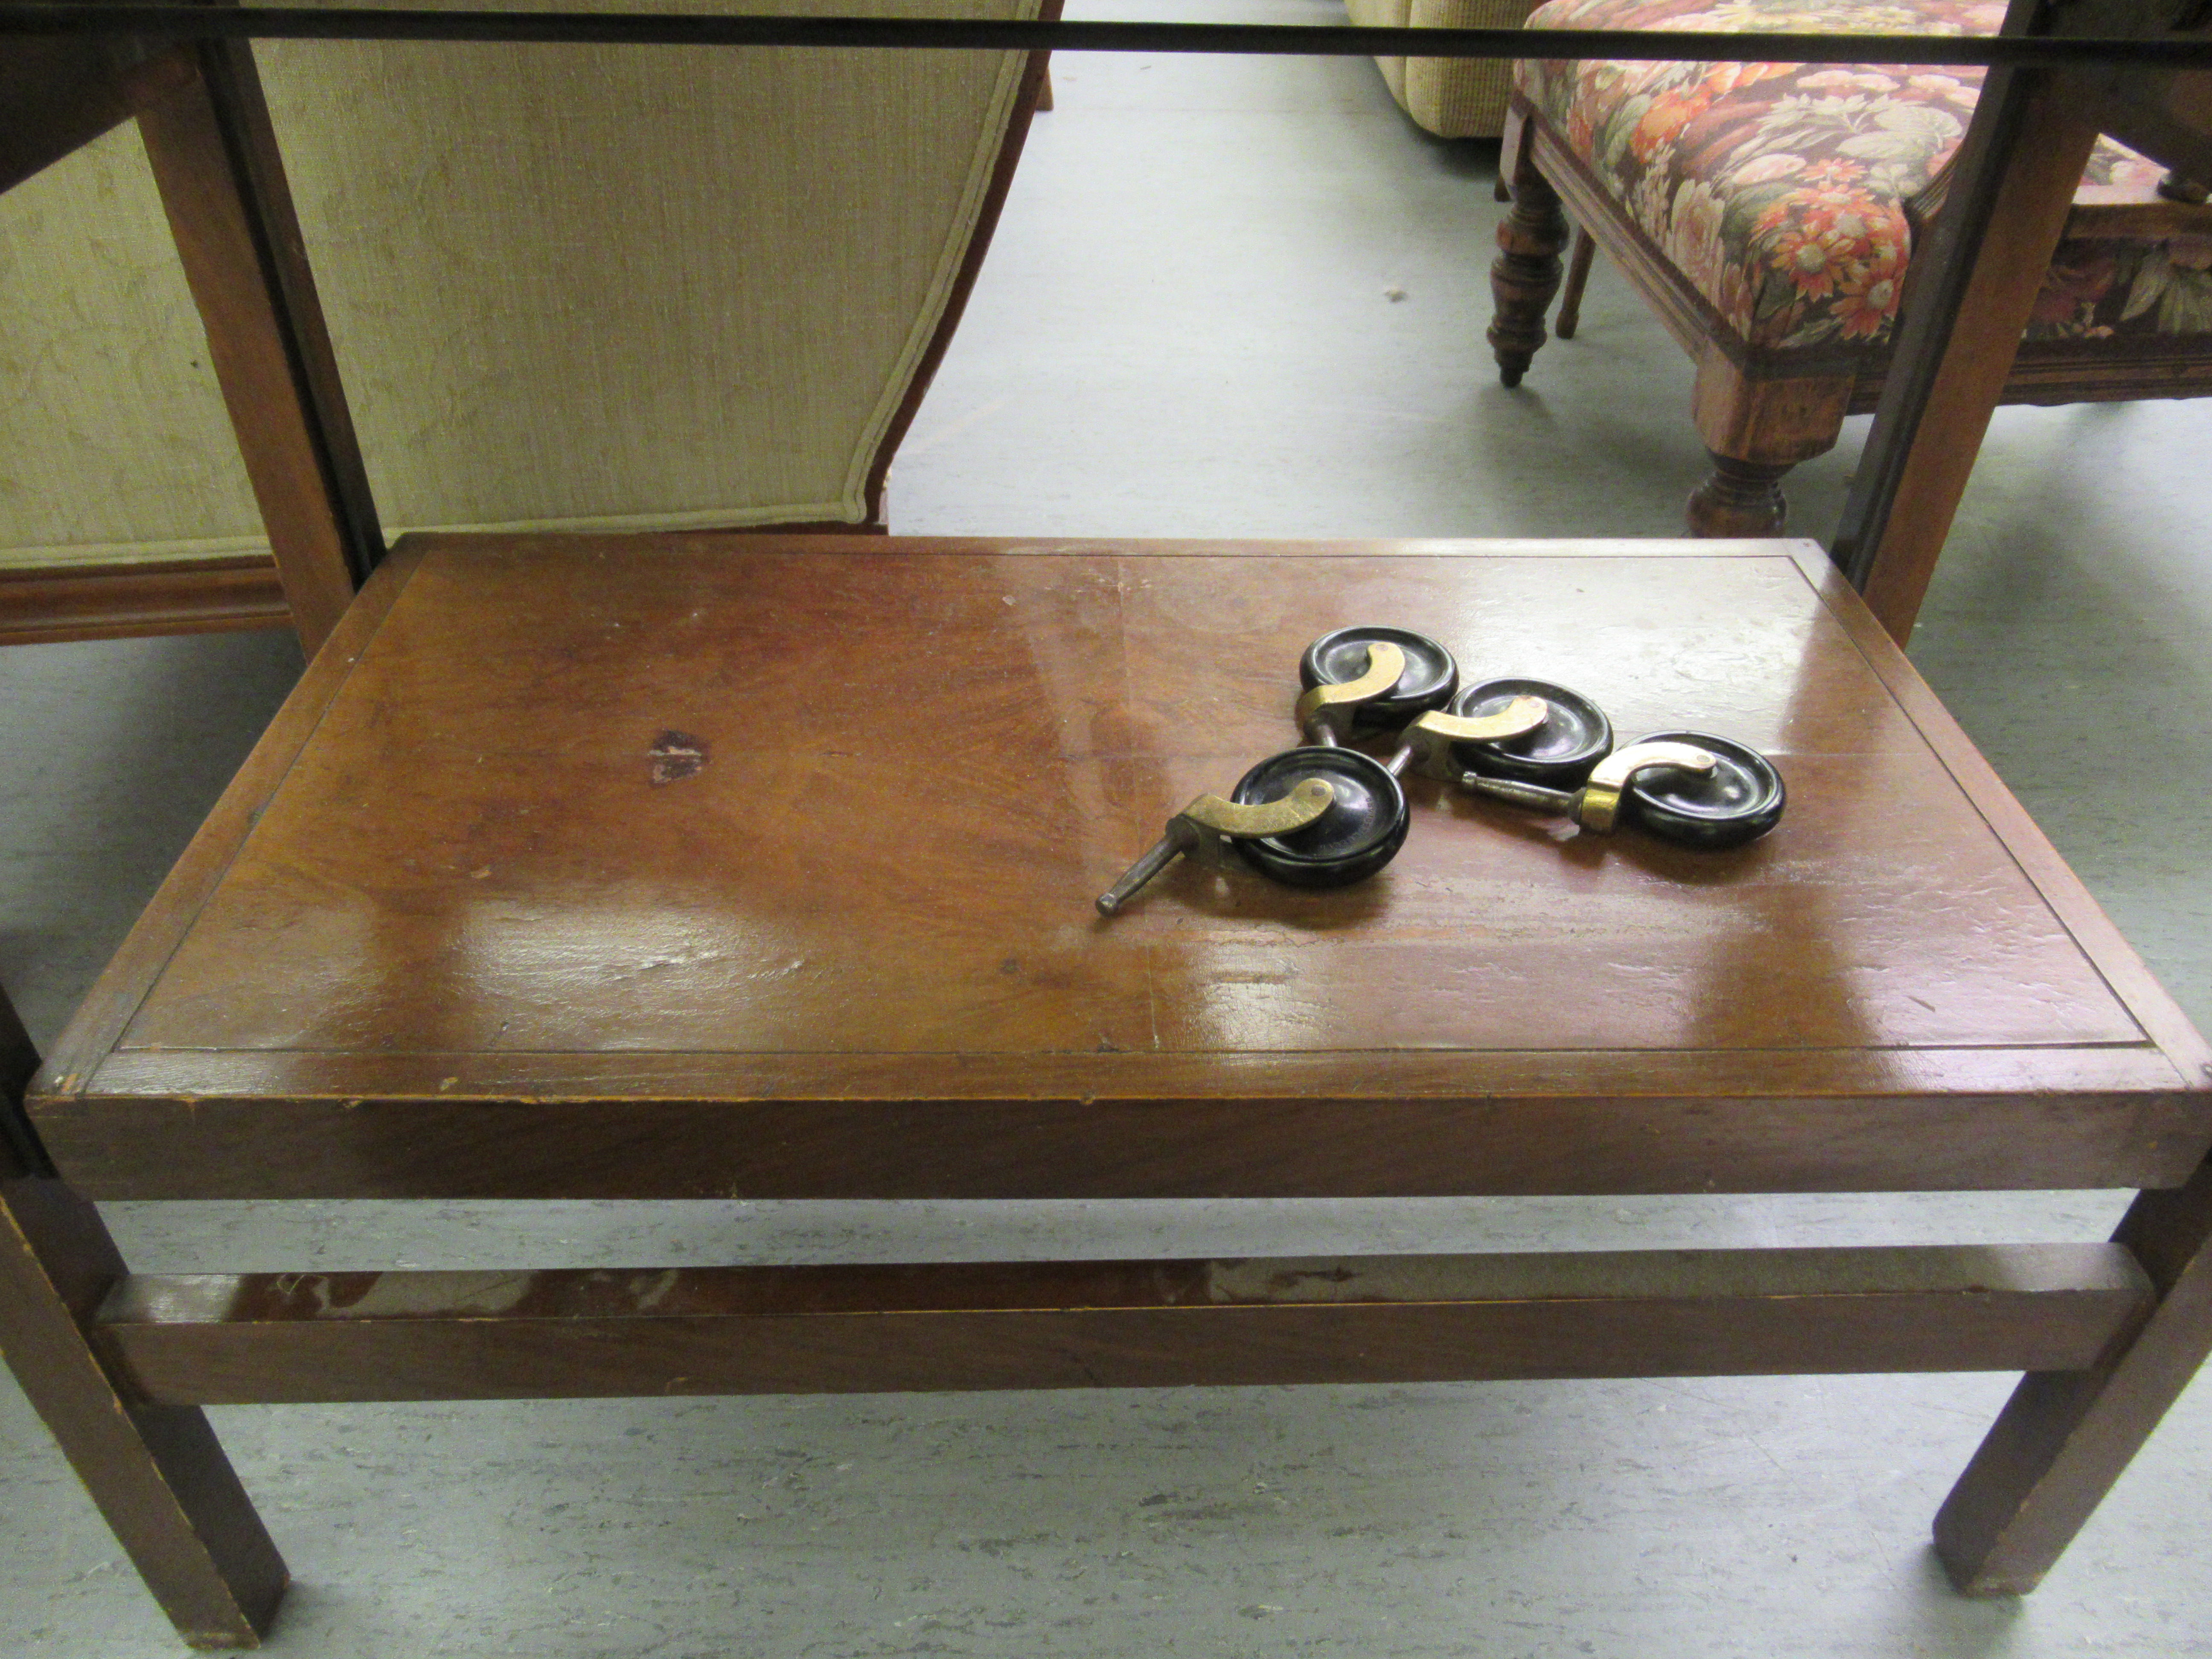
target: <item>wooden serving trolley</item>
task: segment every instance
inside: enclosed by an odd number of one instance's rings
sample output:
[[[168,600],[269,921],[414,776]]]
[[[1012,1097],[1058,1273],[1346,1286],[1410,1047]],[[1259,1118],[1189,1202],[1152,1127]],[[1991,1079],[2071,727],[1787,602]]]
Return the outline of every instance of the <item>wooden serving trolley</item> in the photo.
[[[14,1181],[0,1309],[16,1368],[169,1611],[196,1639],[245,1641],[267,1620],[284,1574],[197,1408],[252,1401],[1983,1369],[2031,1373],[1937,1523],[1944,1556],[1969,1589],[2026,1589],[2072,1534],[2206,1349],[2207,1051],[1816,546],[1803,543],[1079,544],[665,536],[408,538],[370,581],[98,986],[30,1094],[30,1120],[58,1176]],[[113,1257],[87,1198],[984,1198],[1695,1193],[2114,1187],[2148,1188],[2110,1244],[726,1269],[132,1276]],[[1790,784],[1790,814],[1765,838],[1723,853],[1588,832],[1411,775],[1414,830],[1389,868],[1355,886],[1312,891],[1179,862],[1109,921],[1092,898],[1178,805],[1283,741],[1299,648],[1354,606],[1460,642],[1467,658],[1577,684],[1630,731],[1697,720],[1773,756]]]
[[[385,555],[241,46],[209,40],[171,52],[14,50],[0,84],[58,89],[19,105],[2,182],[181,86],[205,173],[210,330],[251,346],[229,377],[285,537],[284,584],[320,651],[41,1071],[11,1014],[0,1023],[0,1346],[158,1599],[192,1643],[250,1646],[268,1628],[288,1577],[200,1407],[277,1401],[1983,1369],[2027,1374],[1936,1522],[1939,1552],[1969,1593],[2032,1588],[2212,1347],[2212,1056],[1898,651],[1918,580],[1878,618],[1811,542],[1128,544],[720,536],[408,536]],[[1104,1198],[2139,1188],[2109,1243],[841,1267],[136,1275],[93,1208],[97,1199]],[[1173,860],[1134,902],[1093,902],[1170,815],[1282,744],[1301,650],[1348,623],[1451,640],[1473,672],[1577,686],[1629,732],[1695,726],[1776,762],[1790,813],[1761,839],[1717,850],[1583,828],[1407,771],[1412,834],[1357,885],[1300,889]],[[32,7],[4,3],[12,35],[398,33],[434,38],[1357,52],[1377,32],[837,20]],[[1994,276],[1965,232],[1939,244],[1916,329],[1929,374],[1897,375],[1843,539],[1863,585],[1930,560],[1964,470],[1917,441],[1929,411],[1968,422],[1996,328],[1969,301]],[[1903,62],[2005,61],[1962,167],[1962,225],[2022,219],[2021,112],[2050,94],[2049,17],[2023,0],[2006,41],[1887,40]],[[2200,130],[2197,76],[2127,80],[2128,42],[2105,41],[2099,121]],[[1608,34],[1607,57],[1817,55],[1834,41]],[[2070,33],[2152,35],[2188,18],[2114,0]],[[1501,31],[1441,31],[1423,53],[1517,56]]]

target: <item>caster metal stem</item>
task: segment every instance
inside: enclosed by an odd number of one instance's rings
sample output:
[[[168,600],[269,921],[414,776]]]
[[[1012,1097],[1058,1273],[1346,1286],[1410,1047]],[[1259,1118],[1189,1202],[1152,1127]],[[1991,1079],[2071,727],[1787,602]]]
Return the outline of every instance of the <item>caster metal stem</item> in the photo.
[[[1580,827],[1608,835],[1618,827],[1623,795],[1632,778],[1641,770],[1664,767],[1710,775],[1717,764],[1712,754],[1686,743],[1663,741],[1638,744],[1617,751],[1600,763],[1583,787],[1571,793],[1517,781],[1490,778],[1474,772],[1460,773],[1455,780],[1471,793],[1566,817]]]
[[[1559,816],[1573,817],[1577,793],[1521,781],[1489,778],[1471,770],[1460,774],[1454,781],[1466,791],[1517,805]]]
[[[1335,799],[1334,789],[1326,779],[1310,778],[1297,782],[1288,793],[1275,800],[1253,805],[1237,804],[1208,793],[1199,796],[1168,822],[1164,835],[1094,903],[1102,916],[1115,915],[1133,895],[1183,854],[1212,854],[1227,862],[1229,843],[1237,840],[1280,836],[1306,827],[1321,818]]]
[[[1184,853],[1194,837],[1178,831],[1183,821],[1179,817],[1170,821],[1168,832],[1123,873],[1108,891],[1097,897],[1094,903],[1101,916],[1115,916],[1125,903]]]

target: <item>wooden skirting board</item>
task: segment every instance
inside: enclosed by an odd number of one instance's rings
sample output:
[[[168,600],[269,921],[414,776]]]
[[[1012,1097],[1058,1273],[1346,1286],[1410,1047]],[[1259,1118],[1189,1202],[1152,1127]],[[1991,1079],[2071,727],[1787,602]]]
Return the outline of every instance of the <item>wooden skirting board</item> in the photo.
[[[291,617],[274,562],[266,555],[0,572],[0,644],[37,643],[151,635],[289,627]]]
[[[289,627],[292,620],[275,562],[266,555],[246,555],[191,560],[167,560],[14,570],[0,568],[0,646],[149,635]],[[884,525],[823,521],[702,531],[695,533],[884,535]]]

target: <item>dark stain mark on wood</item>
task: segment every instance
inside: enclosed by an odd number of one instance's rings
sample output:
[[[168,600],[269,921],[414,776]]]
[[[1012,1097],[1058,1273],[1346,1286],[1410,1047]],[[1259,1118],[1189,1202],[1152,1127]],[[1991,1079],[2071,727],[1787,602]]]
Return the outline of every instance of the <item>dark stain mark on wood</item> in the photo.
[[[653,786],[661,786],[693,776],[703,768],[708,757],[708,745],[703,738],[679,730],[670,729],[660,732],[648,752],[650,765],[649,780]]]

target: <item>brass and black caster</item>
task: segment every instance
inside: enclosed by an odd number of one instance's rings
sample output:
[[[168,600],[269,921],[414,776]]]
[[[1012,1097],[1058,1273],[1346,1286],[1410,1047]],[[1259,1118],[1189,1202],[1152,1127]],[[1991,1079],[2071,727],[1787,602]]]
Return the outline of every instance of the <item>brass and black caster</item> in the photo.
[[[1332,791],[1329,806],[1316,819],[1295,830],[1240,840],[1236,849],[1253,868],[1280,883],[1310,888],[1337,888],[1364,879],[1382,869],[1403,845],[1410,825],[1407,799],[1395,775],[1364,752],[1341,747],[1301,747],[1268,757],[1248,771],[1231,793],[1237,804],[1267,801],[1322,781]]]
[[[1580,787],[1595,765],[1613,751],[1613,734],[1610,721],[1601,709],[1583,695],[1551,682],[1505,677],[1462,688],[1449,711],[1461,719],[1480,720],[1504,714],[1520,699],[1533,697],[1544,705],[1544,721],[1534,729],[1517,734],[1456,744],[1453,754],[1464,768],[1484,775],[1566,790]]]
[[[1739,846],[1766,834],[1780,821],[1786,805],[1786,788],[1778,770],[1766,757],[1747,745],[1710,734],[1679,731],[1657,732],[1641,740],[1642,744],[1688,744],[1711,756],[1714,763],[1709,770],[1659,768],[1638,771],[1628,780],[1625,802],[1635,821],[1650,834],[1680,845],[1715,850]]]
[[[1498,708],[1473,718],[1433,711],[1420,714],[1400,733],[1395,749],[1385,768],[1395,776],[1403,776],[1409,769],[1422,775],[1449,782],[1459,782],[1468,769],[1459,757],[1462,750],[1540,733],[1547,715],[1547,705],[1539,697],[1510,696]]]
[[[1363,647],[1366,668],[1354,679],[1322,683],[1304,690],[1294,706],[1294,717],[1305,744],[1331,746],[1349,743],[1358,729],[1364,708],[1392,693],[1406,670],[1406,656],[1399,646],[1379,640]]]
[[[1303,655],[1299,667],[1301,684],[1308,696],[1299,701],[1301,730],[1308,729],[1308,702],[1323,688],[1362,684],[1364,692],[1323,735],[1308,730],[1310,740],[1344,742],[1353,733],[1395,732],[1421,714],[1445,708],[1458,688],[1459,669],[1450,652],[1437,640],[1412,630],[1381,625],[1359,625],[1335,629],[1312,642]],[[1388,657],[1370,654],[1370,647],[1389,647],[1401,653],[1401,665],[1397,678],[1376,689],[1370,680]]]
[[[1202,793],[1170,819],[1161,839],[1095,902],[1102,915],[1115,916],[1140,889],[1180,857],[1188,856],[1215,867],[1249,869],[1287,884],[1312,888],[1340,887],[1366,878],[1389,864],[1406,839],[1409,822],[1406,800],[1395,777],[1370,756],[1345,747],[1310,746],[1287,750],[1263,760],[1246,773],[1228,798]]]
[[[1581,828],[1611,835],[1626,823],[1634,823],[1657,839],[1704,849],[1719,849],[1745,843],[1769,831],[1781,817],[1785,795],[1779,775],[1766,758],[1744,745],[1697,732],[1660,732],[1613,752],[1591,769],[1581,787],[1570,791],[1467,771],[1456,781],[1472,793],[1568,817]]]

